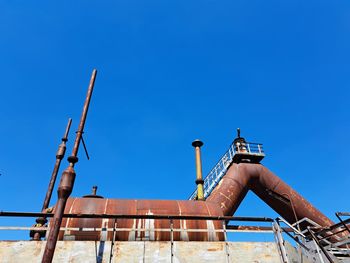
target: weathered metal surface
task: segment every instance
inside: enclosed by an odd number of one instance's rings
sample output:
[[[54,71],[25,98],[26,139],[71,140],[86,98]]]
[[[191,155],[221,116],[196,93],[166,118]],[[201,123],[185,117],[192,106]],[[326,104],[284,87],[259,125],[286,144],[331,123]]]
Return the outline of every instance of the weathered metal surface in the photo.
[[[157,231],[152,229],[183,229],[183,231],[173,231],[173,240],[194,241],[216,241],[223,240],[224,236],[223,233],[212,232],[215,230],[222,229],[222,222],[210,220],[180,220],[176,219],[172,220],[166,219],[115,219],[109,218],[105,219],[99,218],[64,218],[61,227],[92,227],[101,228],[105,227],[112,228],[115,226],[119,229],[129,228],[130,230],[117,231],[116,233],[102,231],[98,232],[96,231],[84,232],[80,231],[60,232],[59,239],[82,240],[112,240],[114,235],[115,240],[124,241],[139,241],[146,240],[167,241],[171,240],[171,236],[170,231]],[[192,201],[154,200],[139,200],[107,199],[85,198],[69,198],[66,207],[65,213],[88,214],[142,215],[178,215],[183,216],[187,215],[200,216],[223,216],[222,211],[215,203]],[[189,229],[209,230],[206,232],[190,232]],[[150,230],[144,231],[145,228]]]
[[[110,241],[103,242],[85,241],[58,241],[53,261],[55,263],[64,263],[68,262],[83,263],[137,263],[142,262],[147,263],[151,263],[155,262],[160,263],[222,263],[250,263],[254,262],[259,263],[280,263],[279,255],[275,243],[267,242],[174,242],[172,247],[170,242],[152,242],[144,241],[124,242],[116,241],[111,251],[112,245]],[[0,262],[5,263],[32,262],[40,262],[46,241],[22,241],[8,242],[2,241],[0,244]],[[296,249],[286,242],[287,251],[289,262],[294,263],[307,263],[314,262],[309,259],[298,254]]]
[[[251,164],[243,163],[237,164],[233,163],[218,185],[207,199],[207,201],[214,202],[220,205],[225,215],[233,215],[249,190],[251,190],[272,208],[289,222],[293,223],[305,217],[310,219],[322,226],[329,226],[334,223],[324,215],[299,194],[265,167],[259,164]],[[301,228],[305,228],[305,225],[301,225]]]

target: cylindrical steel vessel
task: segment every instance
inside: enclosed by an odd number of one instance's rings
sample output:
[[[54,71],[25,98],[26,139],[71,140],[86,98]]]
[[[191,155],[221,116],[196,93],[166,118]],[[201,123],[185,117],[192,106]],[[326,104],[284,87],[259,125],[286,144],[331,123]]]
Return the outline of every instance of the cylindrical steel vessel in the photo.
[[[196,201],[155,200],[136,200],[114,199],[84,198],[69,198],[66,207],[65,213],[132,215],[176,215],[199,216],[223,216],[222,211],[216,203]],[[115,233],[115,240],[126,241],[145,240],[168,241],[170,240],[170,219],[126,219],[72,218],[64,218],[61,226],[75,228],[112,228],[115,226],[119,229],[124,228],[133,229],[113,232],[99,231],[60,231],[59,240],[65,239],[78,240],[112,240]],[[182,229],[182,231],[173,231],[173,239],[177,241],[219,241],[224,239],[223,233],[213,232],[213,230],[222,229],[223,227],[222,221],[208,220],[173,220],[173,229]],[[204,232],[194,232],[185,230],[197,229],[204,230]],[[156,231],[151,229],[168,229],[169,231]],[[143,229],[150,229],[145,231]]]

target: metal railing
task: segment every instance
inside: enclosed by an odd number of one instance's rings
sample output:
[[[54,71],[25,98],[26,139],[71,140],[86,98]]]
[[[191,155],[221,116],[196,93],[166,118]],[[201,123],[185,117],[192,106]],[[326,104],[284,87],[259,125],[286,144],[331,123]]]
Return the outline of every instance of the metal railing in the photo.
[[[64,240],[74,240],[74,236],[71,235],[71,231],[78,232],[101,232],[101,241],[106,241],[107,237],[107,233],[113,233],[113,243],[116,238],[118,232],[135,232],[135,239],[130,241],[152,241],[155,232],[165,232],[169,233],[169,240],[173,247],[173,242],[179,238],[178,233],[191,233],[195,232],[208,234],[208,241],[218,241],[219,233],[221,236],[220,241],[226,242],[226,246],[231,239],[228,235],[234,233],[246,233],[273,234],[281,259],[282,263],[290,263],[290,252],[286,246],[283,234],[289,236],[296,246],[302,257],[311,255],[317,263],[336,262],[332,259],[340,252],[343,256],[349,254],[350,249],[347,247],[343,247],[344,243],[338,244],[337,251],[334,251],[335,247],[334,241],[330,247],[324,240],[335,235],[339,235],[340,230],[347,231],[343,224],[348,224],[350,219],[345,220],[333,226],[326,228],[309,229],[309,233],[299,230],[295,224],[290,224],[282,218],[273,219],[264,217],[210,216],[159,215],[127,215],[105,214],[63,214],[64,218],[87,218],[114,219],[114,226],[104,227],[61,227],[60,230],[66,232]],[[117,219],[169,220],[168,227],[155,227],[145,223],[140,225],[140,227],[119,227]],[[216,228],[184,228],[176,223],[179,220],[217,221],[222,223],[222,227]],[[0,217],[36,217],[44,215],[49,218],[54,215],[51,213],[37,213],[15,212],[0,212]],[[37,227],[1,226],[0,231],[14,230],[50,231],[50,226]],[[247,222],[254,225],[232,225],[232,222]],[[255,226],[256,222],[263,222],[271,224],[267,226]],[[303,222],[309,222],[308,218],[300,221]]]
[[[236,145],[232,143],[229,148],[207,175],[204,180],[204,197],[206,198],[209,196],[221,179],[226,173],[228,168],[232,164],[235,154],[246,154],[264,156],[264,152],[262,144],[258,143],[253,143],[247,142],[244,144]],[[195,190],[188,199],[191,200],[195,200],[197,196],[197,190]]]
[[[254,224],[260,222],[271,223],[275,221],[271,218],[263,217],[250,217],[228,216],[211,216],[179,215],[142,215],[100,214],[64,214],[62,218],[73,218],[96,219],[114,219],[116,223],[118,219],[160,220],[169,220],[169,227],[160,227],[162,228],[151,227],[145,223],[142,227],[120,227],[116,225],[113,227],[60,227],[60,231],[95,232],[95,231],[108,232],[140,232],[144,233],[157,232],[166,232],[170,233],[171,241],[174,240],[173,234],[179,232],[194,232],[211,234],[222,233],[224,234],[224,241],[227,241],[227,234],[235,232],[267,233],[273,233],[272,227],[265,226],[265,227],[250,225],[242,226],[228,225],[229,222],[249,222]],[[178,221],[182,220],[215,221],[222,222],[222,228],[194,228],[196,229],[178,227],[174,227],[174,222]],[[8,212],[0,211],[0,217],[36,217],[45,216],[48,218],[53,217],[52,213],[20,212]],[[50,226],[33,226],[29,227],[15,226],[0,226],[0,231],[6,230],[39,231],[51,231]],[[207,240],[210,241],[219,241],[217,240]]]

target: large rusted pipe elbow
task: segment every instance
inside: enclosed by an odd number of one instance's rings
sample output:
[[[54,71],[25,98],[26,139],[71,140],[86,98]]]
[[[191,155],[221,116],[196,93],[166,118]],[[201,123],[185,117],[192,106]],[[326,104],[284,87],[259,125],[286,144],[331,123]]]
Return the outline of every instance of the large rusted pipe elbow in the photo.
[[[251,190],[273,209],[290,223],[294,223],[304,218],[308,218],[323,227],[329,226],[334,223],[299,194],[265,167],[259,164],[253,164],[243,163],[237,164],[233,163],[228,170],[226,174],[212,193],[206,200],[218,203],[223,211],[224,215],[233,215],[246,195],[249,189]],[[302,229],[305,226],[301,225]]]

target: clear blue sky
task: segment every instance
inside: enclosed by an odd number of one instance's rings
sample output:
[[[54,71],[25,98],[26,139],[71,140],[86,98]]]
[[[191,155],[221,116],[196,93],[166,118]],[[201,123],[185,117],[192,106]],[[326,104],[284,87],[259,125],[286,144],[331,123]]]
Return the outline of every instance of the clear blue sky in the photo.
[[[348,167],[350,123],[349,119],[350,79],[350,1],[129,1],[46,1],[34,2],[4,0],[0,2],[0,119],[1,123],[0,136],[0,210],[33,211],[40,210],[55,159],[55,154],[68,118],[74,119],[67,153],[70,154],[92,68],[99,70],[86,127],[85,138],[91,158],[88,162],[82,150],[76,168],[77,176],[72,197],[90,193],[92,185],[99,185],[99,194],[111,198],[186,199],[194,188],[195,171],[192,139],[203,139],[203,168],[205,175],[224,152],[234,138],[236,127],[242,128],[242,135],[249,140],[264,143],[267,156],[263,163],[323,212],[332,218],[335,211],[349,211],[348,191],[350,183]],[[277,216],[274,212],[250,193],[236,215]],[[15,225],[17,221],[9,218],[0,218],[1,224]],[[64,160],[62,170],[68,165]],[[55,191],[52,204],[57,199]]]

